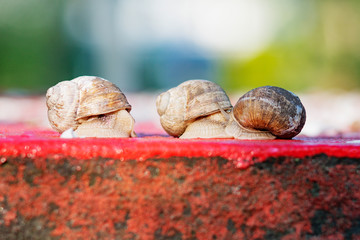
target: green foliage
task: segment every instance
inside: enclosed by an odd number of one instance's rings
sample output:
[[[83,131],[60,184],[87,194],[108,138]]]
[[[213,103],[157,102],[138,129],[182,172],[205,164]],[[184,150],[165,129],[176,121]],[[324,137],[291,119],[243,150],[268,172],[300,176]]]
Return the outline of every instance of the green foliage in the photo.
[[[30,0],[14,0],[12,1],[0,0],[0,31],[1,35],[0,40],[0,90],[15,89],[28,89],[32,91],[43,91],[48,88],[51,84],[57,82],[62,79],[68,74],[70,66],[67,60],[68,54],[66,43],[63,38],[60,17],[62,1]]]
[[[329,88],[350,89],[360,88],[360,30],[359,26],[360,18],[360,1],[353,0],[349,1],[316,1],[308,0],[298,1],[294,0],[282,2],[280,7],[274,4],[282,15],[276,16],[280,19],[279,28],[266,48],[249,58],[241,58],[237,56],[217,60],[217,65],[213,68],[219,69],[218,81],[227,91],[248,90],[255,87],[266,85],[276,85],[294,91],[313,89],[325,89]],[[64,5],[68,2],[63,0],[0,0],[0,92],[12,89],[26,89],[33,92],[43,92],[49,87],[62,80],[73,78],[74,68],[77,73],[96,74],[90,54],[96,50],[91,49],[84,54],[78,54],[87,46],[75,46],[71,44],[63,30]],[[158,77],[155,73],[147,83],[150,87],[154,87]],[[160,70],[152,68],[154,59],[150,59],[151,69],[144,69],[152,74]],[[169,68],[168,63],[164,62],[156,68]]]
[[[248,89],[266,85],[272,85],[295,90],[305,89],[313,83],[317,74],[319,68],[321,68],[321,61],[317,61],[315,56],[314,56],[300,45],[296,46],[295,44],[288,46],[273,46],[260,53],[255,57],[249,60],[242,60],[230,59],[225,61],[222,65],[224,87],[230,90],[243,89]],[[301,54],[298,49],[303,49]]]
[[[273,85],[296,91],[314,89],[337,89],[352,90],[360,87],[360,29],[357,25],[360,21],[360,3],[356,1],[339,2],[335,1],[317,1],[313,7],[310,15],[306,12],[298,11],[303,17],[284,27],[269,46],[250,59],[233,58],[225,59],[220,63],[222,76],[221,80],[228,91],[245,90],[264,85]]]

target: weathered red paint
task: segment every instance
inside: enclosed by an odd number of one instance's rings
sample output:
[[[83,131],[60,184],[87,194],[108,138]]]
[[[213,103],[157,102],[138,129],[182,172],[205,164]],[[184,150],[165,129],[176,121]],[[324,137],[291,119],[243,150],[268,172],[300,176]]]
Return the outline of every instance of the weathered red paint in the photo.
[[[53,131],[40,129],[36,130],[27,129],[23,127],[16,131],[9,132],[7,131],[3,132],[3,138],[0,138],[0,154],[3,158],[2,162],[8,157],[23,157],[42,158],[55,155],[55,157],[68,157],[84,159],[97,157],[112,158],[121,160],[136,159],[140,161],[150,158],[166,158],[175,156],[190,157],[222,157],[233,161],[236,167],[241,168],[245,168],[254,163],[263,161],[270,157],[275,157],[286,156],[299,158],[321,154],[326,154],[327,156],[342,157],[360,158],[360,140],[356,142],[356,138],[320,138],[298,137],[292,140],[262,140],[258,141],[250,140],[218,139],[193,139],[187,140],[174,138],[161,135],[157,136],[144,136],[137,138],[129,138],[107,139],[95,138],[79,139],[60,139],[59,134]]]
[[[29,239],[34,238],[51,239],[165,239],[360,239],[360,159],[360,144],[354,139],[326,138],[310,138],[300,137],[293,140],[257,141],[222,140],[183,140],[160,136],[151,136],[129,139],[60,139],[58,134],[45,129],[23,129],[15,126],[3,132],[0,141],[0,180],[0,235],[7,239]]]

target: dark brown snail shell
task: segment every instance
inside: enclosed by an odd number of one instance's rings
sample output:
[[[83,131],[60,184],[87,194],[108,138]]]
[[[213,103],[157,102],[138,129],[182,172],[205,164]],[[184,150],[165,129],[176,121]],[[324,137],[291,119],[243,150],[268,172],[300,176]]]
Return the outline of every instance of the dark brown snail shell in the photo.
[[[233,114],[236,121],[245,128],[271,132],[270,133],[279,138],[289,139],[299,134],[305,124],[306,116],[306,112],[304,107],[299,98],[294,94],[282,88],[271,86],[266,86],[262,87],[256,88],[246,93],[238,100],[233,109]]]

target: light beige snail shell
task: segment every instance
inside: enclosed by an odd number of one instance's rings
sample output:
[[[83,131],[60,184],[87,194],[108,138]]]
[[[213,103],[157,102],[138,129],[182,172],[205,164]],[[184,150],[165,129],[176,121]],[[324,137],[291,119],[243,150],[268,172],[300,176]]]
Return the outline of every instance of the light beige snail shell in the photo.
[[[299,134],[305,124],[306,116],[306,111],[298,96],[282,88],[271,86],[264,86],[252,90],[243,95],[236,103],[231,113],[231,118],[227,127],[226,128],[226,132],[238,139],[271,139],[278,138],[289,139],[294,137]]]
[[[133,130],[134,124],[134,119],[130,114],[131,106],[127,101],[126,97],[116,85],[102,78],[93,76],[82,76],[69,81],[63,81],[48,89],[46,96],[46,102],[48,109],[48,118],[51,126],[57,131],[61,133],[69,129],[73,129],[78,137],[131,137],[136,136]]]
[[[224,111],[230,111],[232,107],[228,97],[222,88],[215,83],[205,80],[189,80],[159,95],[156,102],[157,110],[160,117],[160,122],[165,131],[171,136],[185,138],[230,138],[225,132],[225,128],[227,120]]]

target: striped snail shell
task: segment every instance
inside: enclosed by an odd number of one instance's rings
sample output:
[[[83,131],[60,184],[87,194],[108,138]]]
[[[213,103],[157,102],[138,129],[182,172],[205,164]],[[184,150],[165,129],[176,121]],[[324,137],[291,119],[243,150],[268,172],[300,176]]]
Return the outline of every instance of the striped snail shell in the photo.
[[[127,101],[126,97],[116,85],[102,78],[93,76],[82,76],[69,81],[63,81],[48,89],[46,96],[46,102],[48,109],[48,118],[51,126],[57,131],[61,133],[71,128],[74,130],[77,135],[85,137],[123,137],[132,136],[136,135],[133,131],[134,120],[130,114],[131,106]],[[120,122],[125,125],[127,126],[119,126]]]
[[[232,120],[225,130],[236,138],[245,139],[267,139],[280,138],[289,139],[294,137],[299,134],[305,124],[306,116],[306,111],[298,96],[282,88],[271,86],[264,86],[252,90],[243,95],[237,102],[234,107],[231,116]]]
[[[197,138],[228,137],[225,132],[226,120],[220,111],[229,111],[232,107],[228,97],[222,88],[215,83],[205,80],[189,80],[159,95],[156,102],[157,110],[160,117],[160,122],[165,131],[172,136],[186,138]]]

